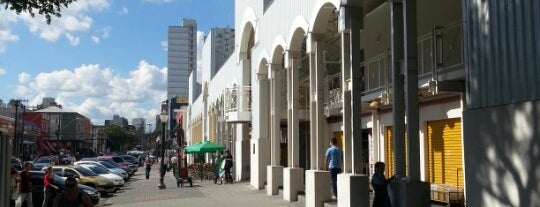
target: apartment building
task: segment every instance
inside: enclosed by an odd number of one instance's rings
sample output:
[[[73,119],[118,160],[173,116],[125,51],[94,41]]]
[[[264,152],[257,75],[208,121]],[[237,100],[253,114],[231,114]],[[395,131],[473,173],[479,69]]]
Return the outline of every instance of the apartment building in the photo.
[[[195,20],[184,18],[181,26],[169,26],[168,31],[168,40],[167,63],[168,67],[167,88],[167,99],[178,97],[186,98],[190,95],[188,90],[196,90],[196,87],[188,86],[190,75],[194,76],[196,81],[197,55],[197,24]]]

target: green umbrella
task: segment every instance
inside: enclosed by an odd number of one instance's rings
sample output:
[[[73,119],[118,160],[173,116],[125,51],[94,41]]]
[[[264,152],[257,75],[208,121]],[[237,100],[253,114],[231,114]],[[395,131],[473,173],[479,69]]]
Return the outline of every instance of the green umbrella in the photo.
[[[210,141],[204,141],[193,145],[191,145],[185,148],[185,152],[186,154],[190,154],[205,153],[210,152],[210,153],[222,150],[226,149],[225,148],[224,146],[214,143]]]

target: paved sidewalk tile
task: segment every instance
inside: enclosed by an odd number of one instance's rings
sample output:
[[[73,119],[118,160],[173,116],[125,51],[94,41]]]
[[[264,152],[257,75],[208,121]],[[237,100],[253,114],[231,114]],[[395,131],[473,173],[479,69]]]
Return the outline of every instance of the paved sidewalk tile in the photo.
[[[195,207],[218,206],[248,206],[267,207],[305,206],[305,204],[300,202],[288,202],[282,199],[282,196],[267,196],[263,190],[255,190],[250,186],[248,182],[241,182],[232,184],[218,185],[214,184],[212,180],[206,180],[202,182],[199,180],[194,180],[194,187],[176,187],[176,183],[171,171],[166,173],[164,181],[167,189],[159,190],[157,186],[159,179],[158,167],[155,164],[151,173],[150,179],[146,180],[144,176],[144,168],[140,168],[138,172],[127,182],[126,186],[111,198],[104,199],[103,206],[122,206],[139,207],[154,206],[158,207],[175,206],[190,206]]]

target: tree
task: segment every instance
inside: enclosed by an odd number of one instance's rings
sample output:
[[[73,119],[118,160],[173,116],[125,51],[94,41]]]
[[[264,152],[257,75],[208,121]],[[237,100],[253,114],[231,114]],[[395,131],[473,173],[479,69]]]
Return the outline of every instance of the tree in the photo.
[[[107,145],[111,150],[112,151],[121,151],[127,149],[136,145],[137,143],[137,136],[133,133],[127,131],[119,126],[115,125],[110,125],[105,127],[104,131],[107,138]]]
[[[9,9],[19,14],[23,12],[28,12],[33,18],[35,15],[35,11],[40,14],[45,16],[48,24],[50,24],[52,16],[61,17],[61,11],[62,7],[66,7],[77,0],[0,0],[0,4],[5,4],[5,9]]]

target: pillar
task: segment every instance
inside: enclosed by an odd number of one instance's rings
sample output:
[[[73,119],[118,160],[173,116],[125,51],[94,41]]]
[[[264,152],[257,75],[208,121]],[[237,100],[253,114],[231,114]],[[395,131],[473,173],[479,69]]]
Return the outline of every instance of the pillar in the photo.
[[[398,93],[396,86],[401,87],[405,84],[406,95],[403,95],[403,89],[399,89],[400,101],[394,100],[394,106],[400,109],[398,113],[402,113],[402,108],[406,106],[407,117],[408,161],[409,165],[408,170],[409,179],[403,179],[390,183],[389,187],[389,194],[391,198],[392,206],[399,207],[426,207],[430,206],[430,187],[429,183],[420,181],[419,146],[419,135],[418,84],[417,59],[417,53],[416,0],[405,0],[403,5],[391,1],[392,43],[394,74],[394,93]],[[396,137],[394,141],[395,150],[396,176],[401,177],[405,175],[404,139]],[[398,117],[394,116],[394,122],[402,125],[403,119],[403,115]],[[406,84],[401,80],[403,76],[402,73],[405,73]],[[401,69],[400,73],[397,73],[399,67]]]
[[[296,201],[298,198],[298,191],[303,190],[304,180],[304,169],[299,167],[299,110],[298,106],[299,96],[299,81],[298,72],[301,62],[301,55],[299,52],[287,51],[285,60],[288,60],[285,66],[287,69],[287,107],[288,105],[287,113],[288,117],[287,118],[288,123],[287,132],[288,146],[287,144],[288,158],[288,166],[284,169],[283,176],[283,199],[290,201]]]
[[[323,57],[322,46],[322,42],[319,41],[323,35],[311,33],[308,34],[307,48],[309,56],[310,68],[310,126],[311,134],[310,140],[311,163],[310,170],[306,171],[306,207],[323,206],[324,202],[331,199],[329,182],[330,178],[330,173],[325,170],[324,162],[325,152],[328,145],[327,123],[324,114],[324,94],[325,90],[323,80],[326,74]]]
[[[281,88],[283,87],[280,73],[283,69],[283,66],[280,64],[270,64],[271,80],[271,114],[270,129],[271,141],[270,145],[271,149],[271,165],[267,167],[268,174],[267,175],[267,195],[278,195],[279,186],[283,186],[283,168],[280,164],[281,135],[280,123],[281,101],[282,96],[281,92]]]
[[[257,189],[263,189],[264,185],[267,181],[267,167],[270,163],[270,156],[269,141],[270,135],[269,130],[270,126],[269,119],[270,121],[269,90],[269,82],[267,74],[257,74],[257,80],[253,88],[253,93],[254,97],[253,102],[253,110],[258,113],[252,113],[253,125],[252,134],[252,138],[250,143],[251,165],[250,169],[251,173],[250,180],[251,186]]]
[[[338,175],[338,199],[338,207],[345,207],[358,206],[365,207],[369,207],[369,176],[362,174],[362,143],[361,108],[357,103],[361,103],[362,89],[363,82],[360,67],[360,32],[362,27],[363,9],[359,7],[342,6],[340,10],[339,28],[341,33],[341,39],[342,43],[341,47],[342,63],[343,106],[344,150],[343,173]]]

